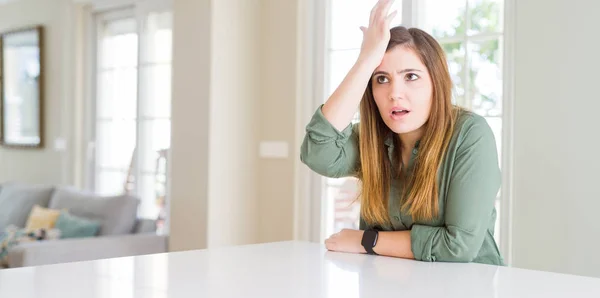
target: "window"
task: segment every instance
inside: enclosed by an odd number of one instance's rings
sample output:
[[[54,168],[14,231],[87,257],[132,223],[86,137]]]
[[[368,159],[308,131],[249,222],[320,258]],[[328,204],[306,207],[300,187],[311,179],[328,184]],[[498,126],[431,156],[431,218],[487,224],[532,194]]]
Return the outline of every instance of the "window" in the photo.
[[[96,27],[95,115],[93,143],[95,150],[92,175],[92,187],[96,193],[103,195],[116,195],[126,193],[138,196],[141,200],[138,212],[140,217],[149,218],[162,218],[168,179],[166,167],[170,145],[171,123],[171,67],[172,45],[172,13],[169,9],[144,11],[136,8],[96,14]]]
[[[454,103],[465,107],[485,117],[494,132],[500,157],[502,134],[502,120],[503,18],[504,4],[502,0],[422,0],[418,1],[404,0],[397,0],[391,10],[398,10],[398,14],[392,26],[401,24],[411,27],[418,27],[433,35],[443,47],[447,55],[449,67],[454,85]],[[323,100],[327,99],[343,79],[358,57],[362,40],[362,34],[358,28],[368,24],[369,13],[376,1],[350,0],[329,0],[327,23],[325,66],[325,75],[326,81]],[[351,178],[333,179],[323,178],[322,189],[326,213],[322,221],[322,225],[325,237],[343,228],[358,229],[359,205],[350,203],[357,197],[357,181]],[[499,242],[500,196],[495,203],[498,214],[496,224],[496,237]],[[402,22],[402,17],[410,23]],[[403,11],[403,7],[412,9]],[[357,116],[353,121],[359,121]]]
[[[136,144],[137,134],[137,83],[138,37],[136,20],[131,17],[111,19],[107,17],[99,21],[98,28],[98,51],[96,97],[96,122],[95,189],[99,194],[108,195],[119,194],[123,192],[125,187],[125,181]]]

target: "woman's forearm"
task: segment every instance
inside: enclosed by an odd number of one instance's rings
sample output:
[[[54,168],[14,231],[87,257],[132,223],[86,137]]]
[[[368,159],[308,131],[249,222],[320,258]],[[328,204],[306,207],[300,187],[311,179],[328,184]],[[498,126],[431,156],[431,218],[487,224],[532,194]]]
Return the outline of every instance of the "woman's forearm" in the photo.
[[[401,231],[383,232],[379,232],[377,241],[376,245],[373,249],[377,254],[387,256],[403,258],[410,259],[415,259],[411,247],[411,230],[408,231]]]
[[[361,100],[373,72],[378,65],[374,61],[359,59],[346,76],[342,82],[329,98],[322,108],[322,112],[325,117],[337,130],[341,131],[349,125],[358,109]]]

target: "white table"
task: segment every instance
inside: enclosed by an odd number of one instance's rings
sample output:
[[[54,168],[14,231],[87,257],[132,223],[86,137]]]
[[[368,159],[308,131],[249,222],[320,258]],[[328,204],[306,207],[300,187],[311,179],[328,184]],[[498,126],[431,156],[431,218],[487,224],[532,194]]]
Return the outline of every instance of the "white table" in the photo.
[[[275,243],[131,257],[85,262],[0,270],[0,297],[38,298],[103,297],[131,298],[136,297],[160,298],[239,297],[421,297],[600,297],[600,279],[477,264],[430,263],[376,256],[327,252],[321,244],[296,242]]]

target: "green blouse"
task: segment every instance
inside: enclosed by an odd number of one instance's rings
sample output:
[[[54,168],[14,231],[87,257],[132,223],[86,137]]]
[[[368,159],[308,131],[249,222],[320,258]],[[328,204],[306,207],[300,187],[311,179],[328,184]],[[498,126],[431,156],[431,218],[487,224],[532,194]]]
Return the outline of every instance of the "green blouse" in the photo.
[[[431,221],[415,222],[409,214],[401,211],[400,195],[403,185],[398,179],[392,181],[389,203],[389,215],[393,226],[383,228],[384,230],[397,231],[410,230],[412,251],[416,259],[424,261],[469,262],[503,265],[505,264],[493,237],[496,217],[496,212],[494,204],[501,182],[501,174],[498,164],[498,156],[494,135],[486,120],[479,115],[463,110],[459,115],[447,153],[440,167],[438,176],[439,190],[439,215]],[[318,174],[334,178],[353,176],[359,171],[358,124],[351,124],[341,132],[331,125],[319,108],[306,128],[306,133],[301,149],[301,161]],[[390,137],[385,143],[392,160],[393,141]],[[413,150],[409,165],[413,164],[415,158],[418,154],[418,144]],[[369,228],[361,218],[360,229]]]

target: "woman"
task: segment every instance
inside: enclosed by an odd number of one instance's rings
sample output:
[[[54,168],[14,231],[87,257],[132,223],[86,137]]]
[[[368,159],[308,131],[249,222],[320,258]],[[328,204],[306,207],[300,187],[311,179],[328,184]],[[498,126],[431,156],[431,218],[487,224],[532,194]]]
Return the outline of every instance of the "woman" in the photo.
[[[428,261],[473,262],[503,265],[503,261],[493,237],[496,214],[494,203],[500,184],[501,177],[494,135],[484,118],[454,106],[451,102],[451,80],[442,47],[429,35],[419,29],[399,27],[388,29],[395,12],[388,15],[392,0],[380,0],[371,12],[369,28],[362,27],[363,39],[360,55],[352,69],[324,105],[317,110],[307,127],[307,131],[301,150],[301,160],[317,173],[329,177],[356,176],[361,182],[361,215],[360,230],[342,230],[325,241],[328,250],[355,253],[366,253]],[[352,125],[351,121],[356,109],[360,108],[361,123]]]

